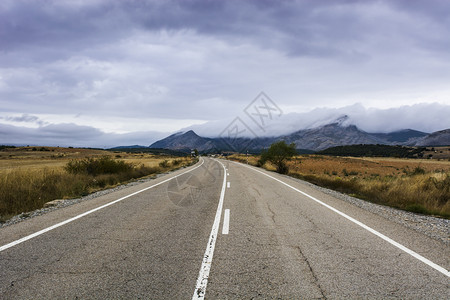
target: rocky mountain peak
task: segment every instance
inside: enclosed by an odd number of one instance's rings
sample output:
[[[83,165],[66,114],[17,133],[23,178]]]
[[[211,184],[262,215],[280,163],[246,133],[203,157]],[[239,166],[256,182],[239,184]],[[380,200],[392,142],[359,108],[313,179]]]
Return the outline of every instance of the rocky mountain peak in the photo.
[[[346,127],[350,125],[350,119],[348,115],[343,115],[339,117],[329,125],[333,124],[334,126],[334,124],[342,127]]]

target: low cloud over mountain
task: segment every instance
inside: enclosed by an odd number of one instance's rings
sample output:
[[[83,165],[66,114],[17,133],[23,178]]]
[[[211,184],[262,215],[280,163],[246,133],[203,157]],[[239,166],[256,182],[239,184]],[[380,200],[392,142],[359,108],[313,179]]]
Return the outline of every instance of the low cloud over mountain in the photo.
[[[317,108],[307,112],[301,113],[287,113],[283,114],[279,117],[275,116],[266,119],[265,125],[263,129],[259,128],[247,115],[242,112],[237,112],[235,117],[239,117],[252,131],[243,134],[247,137],[265,137],[287,135],[299,130],[316,128],[333,122],[343,116],[348,116],[345,120],[345,125],[354,125],[367,132],[387,133],[407,129],[412,129],[425,132],[433,132],[445,129],[450,127],[450,105],[435,103],[428,104],[424,103],[414,105],[385,109],[367,108],[360,104],[356,104],[349,106],[338,108]],[[225,120],[210,122],[200,125],[195,125],[182,129],[181,131],[193,130],[201,136],[210,137],[218,137],[233,119]]]
[[[239,136],[231,137],[219,137],[213,138],[201,137],[191,130],[174,134],[149,146],[152,148],[164,148],[174,150],[188,151],[195,148],[200,151],[207,152],[225,151],[242,152],[246,151],[257,152],[269,147],[274,142],[283,140],[289,143],[295,143],[297,149],[317,151],[326,149],[332,147],[345,145],[366,144],[402,145],[409,146],[433,146],[450,145],[450,129],[437,132],[430,134],[424,132],[408,129],[387,133],[370,133],[362,130],[356,126],[348,123],[350,121],[348,116],[343,116],[330,123],[313,128],[299,130],[288,135],[284,135],[273,137],[258,137],[252,138]]]

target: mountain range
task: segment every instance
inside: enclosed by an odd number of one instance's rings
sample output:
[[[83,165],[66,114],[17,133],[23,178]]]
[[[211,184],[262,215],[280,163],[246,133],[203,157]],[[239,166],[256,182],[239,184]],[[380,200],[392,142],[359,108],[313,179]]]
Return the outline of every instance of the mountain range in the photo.
[[[299,130],[288,135],[273,137],[268,137],[248,138],[244,137],[232,138],[208,138],[199,136],[192,130],[176,133],[156,142],[149,146],[151,148],[162,148],[181,151],[189,151],[192,149],[196,149],[201,152],[231,151],[240,152],[248,151],[251,152],[258,152],[265,148],[267,148],[274,142],[283,140],[289,143],[295,143],[297,149],[313,151],[319,151],[332,147],[345,145],[364,144],[402,145],[407,146],[445,146],[450,145],[450,129],[429,133],[408,129],[387,133],[369,133],[364,131],[353,125],[348,125],[348,116],[343,116],[328,124],[313,128]]]

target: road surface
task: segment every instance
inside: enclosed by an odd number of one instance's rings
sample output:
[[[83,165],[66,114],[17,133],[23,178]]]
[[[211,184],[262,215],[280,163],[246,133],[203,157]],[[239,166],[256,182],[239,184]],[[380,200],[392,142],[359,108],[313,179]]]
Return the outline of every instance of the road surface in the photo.
[[[252,167],[223,160],[202,158],[197,165],[168,174],[157,179],[67,207],[0,229],[0,299],[181,299],[308,299],[377,298],[448,299],[450,295],[449,283],[450,249],[443,243],[323,193],[300,181]]]

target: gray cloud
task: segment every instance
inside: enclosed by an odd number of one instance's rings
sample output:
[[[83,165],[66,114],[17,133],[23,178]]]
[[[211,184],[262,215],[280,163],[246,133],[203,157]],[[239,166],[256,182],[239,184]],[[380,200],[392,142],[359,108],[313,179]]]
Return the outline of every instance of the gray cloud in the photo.
[[[159,139],[165,137],[168,133],[160,132],[136,132],[125,134],[106,133],[92,127],[86,126],[81,126],[69,123],[65,124],[54,124],[37,128],[32,128],[1,124],[0,122],[0,144],[13,145],[36,145],[59,146],[92,147],[107,148],[122,145],[142,145],[147,146]]]
[[[314,1],[310,0],[298,1],[211,1],[207,0],[185,1],[174,0],[168,1],[78,1],[78,5],[68,1],[49,1],[5,0],[0,11],[2,29],[0,36],[4,42],[0,46],[4,51],[13,50],[36,46],[49,52],[54,47],[59,48],[52,54],[70,55],[75,51],[85,51],[87,47],[114,42],[126,37],[135,30],[159,31],[164,30],[171,32],[183,30],[192,30],[201,34],[217,37],[224,41],[241,44],[257,42],[261,47],[275,48],[294,55],[328,56],[341,55],[355,56],[361,46],[369,40],[379,41],[384,39],[390,43],[402,44],[406,47],[412,43],[419,48],[431,47],[446,52],[448,41],[446,35],[449,21],[447,17],[450,5],[447,1],[377,1],[373,0],[355,1]],[[427,43],[419,43],[424,40],[435,43],[431,46]]]
[[[257,43],[262,47],[276,48],[293,55],[320,56],[331,56],[340,55],[354,57],[358,56],[358,48],[369,39],[378,39],[389,38],[390,43],[394,43],[396,34],[400,38],[397,43],[419,42],[423,39],[435,42],[435,47],[445,52],[446,26],[449,21],[446,17],[450,4],[446,1],[354,1],[221,1],[207,1],[203,0],[191,1],[89,1],[81,2],[77,5],[68,1],[41,1],[7,0],[1,11],[1,25],[3,29],[0,36],[4,42],[0,47],[6,50],[37,46],[46,48],[57,47],[67,51],[54,51],[53,54],[69,55],[77,50],[86,50],[86,45],[93,46],[113,42],[124,38],[134,30],[167,31],[193,30],[201,34],[213,36],[232,43]],[[420,48],[430,47],[429,43],[415,43]],[[433,33],[429,34],[432,27]]]
[[[450,28],[450,2],[441,0],[425,1],[414,0],[408,1],[369,0],[325,1],[302,0],[296,1],[212,1],[208,0],[130,1],[115,0],[65,1],[3,0],[0,5],[0,114],[52,115],[61,117],[78,114],[100,119],[117,117],[129,124],[147,118],[214,121],[233,118],[263,89],[286,111],[308,111],[316,107],[340,108],[361,102],[364,107],[388,108],[425,103],[450,104]],[[41,127],[55,123],[42,119]],[[84,123],[88,127],[93,127],[93,123]],[[416,123],[417,127],[424,127],[423,123]]]
[[[40,120],[39,117],[31,115],[25,114],[20,115],[22,116],[16,117],[0,117],[8,121],[18,122],[33,123],[41,124],[44,122]]]

